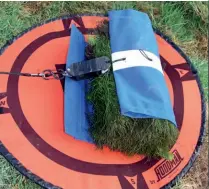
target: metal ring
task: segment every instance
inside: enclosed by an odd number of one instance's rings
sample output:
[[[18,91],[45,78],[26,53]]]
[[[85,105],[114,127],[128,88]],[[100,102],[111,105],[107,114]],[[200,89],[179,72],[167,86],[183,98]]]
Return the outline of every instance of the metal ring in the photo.
[[[49,78],[47,78],[53,75],[53,72],[52,71],[48,69],[49,70],[44,70],[42,73],[42,78],[46,80],[49,80]],[[48,75],[49,76],[47,76],[47,75]]]
[[[56,73],[52,73],[54,78],[57,80],[61,80],[64,79],[65,75],[64,76],[65,71],[61,69],[59,69]]]

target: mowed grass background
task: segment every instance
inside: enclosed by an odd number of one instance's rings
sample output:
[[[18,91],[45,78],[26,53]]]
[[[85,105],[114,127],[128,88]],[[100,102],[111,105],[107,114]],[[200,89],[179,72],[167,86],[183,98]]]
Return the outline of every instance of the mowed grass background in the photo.
[[[208,2],[0,2],[0,48],[9,40],[35,24],[41,23],[49,19],[70,14],[93,13],[105,13],[109,10],[114,9],[122,9],[131,8],[148,13],[152,21],[154,27],[158,29],[171,38],[189,57],[197,69],[201,79],[207,102],[208,100],[208,20]],[[208,185],[208,130],[199,156],[187,175],[176,184],[173,189],[206,189]],[[23,176],[17,171],[0,155],[0,189],[38,189],[41,188]]]

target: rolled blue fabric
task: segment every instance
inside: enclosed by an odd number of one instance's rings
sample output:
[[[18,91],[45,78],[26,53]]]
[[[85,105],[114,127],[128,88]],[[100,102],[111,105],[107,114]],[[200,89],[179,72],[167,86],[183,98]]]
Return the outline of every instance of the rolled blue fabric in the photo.
[[[172,107],[168,89],[164,77],[159,56],[157,43],[151,23],[151,22],[147,14],[137,11],[127,9],[129,10],[109,11],[109,29],[111,46],[113,67],[114,76],[116,84],[117,93],[119,101],[121,113],[122,115],[134,118],[156,118],[168,120],[176,125],[176,122]]]
[[[87,82],[86,80],[76,81],[71,79],[65,76],[64,104],[64,122],[65,132],[70,135],[77,139],[88,142],[92,142],[93,141],[88,131],[89,127],[88,121],[86,116],[86,112],[88,107],[85,96],[87,87]],[[72,24],[70,43],[67,57],[66,68],[68,68],[71,64],[76,62],[83,61],[85,58],[85,48],[86,44],[84,38],[84,37],[80,31],[73,25]]]

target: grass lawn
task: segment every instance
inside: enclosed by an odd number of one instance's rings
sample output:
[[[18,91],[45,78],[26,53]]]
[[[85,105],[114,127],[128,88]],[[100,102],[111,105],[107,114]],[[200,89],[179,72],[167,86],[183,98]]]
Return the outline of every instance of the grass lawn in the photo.
[[[151,19],[154,26],[167,35],[188,55],[196,67],[199,73],[205,93],[206,101],[208,101],[208,30],[208,11],[207,2],[127,2],[0,2],[0,48],[6,43],[6,41],[17,35],[34,24],[41,23],[51,18],[69,14],[92,13],[105,13],[109,10],[114,9],[120,9],[131,8],[142,11],[147,12]],[[188,174],[173,188],[178,189],[203,189],[207,188],[208,158],[207,152],[208,146],[208,140],[206,136],[200,155]],[[37,189],[41,188],[18,173],[4,158],[0,156],[0,189]]]

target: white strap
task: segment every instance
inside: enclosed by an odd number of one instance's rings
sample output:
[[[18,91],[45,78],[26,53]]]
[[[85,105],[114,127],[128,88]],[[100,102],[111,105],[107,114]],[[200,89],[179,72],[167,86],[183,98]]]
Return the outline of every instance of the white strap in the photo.
[[[121,51],[113,53],[112,54],[112,62],[116,61],[117,62],[113,63],[113,71],[116,71],[122,69],[133,67],[137,67],[142,66],[147,67],[151,67],[158,70],[159,71],[163,74],[163,72],[160,60],[156,55],[150,52],[142,50],[144,51],[144,52],[152,61],[147,59],[139,50],[129,50],[127,51]],[[117,61],[118,60],[120,61]]]

